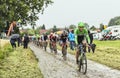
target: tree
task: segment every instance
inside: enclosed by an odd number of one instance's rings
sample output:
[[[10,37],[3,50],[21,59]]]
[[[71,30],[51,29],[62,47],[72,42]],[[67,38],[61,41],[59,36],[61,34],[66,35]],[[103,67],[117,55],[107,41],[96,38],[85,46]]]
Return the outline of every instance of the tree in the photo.
[[[57,30],[57,26],[55,24],[53,27],[53,32],[56,32]]]
[[[100,27],[101,32],[104,28],[104,26],[101,22]]]
[[[114,19],[111,19],[108,24],[108,26],[110,26],[114,25]]]
[[[26,33],[28,33],[30,35],[34,35],[35,33],[35,31],[31,29],[28,29]]]
[[[89,27],[88,23],[85,23],[85,28],[89,29]]]
[[[77,27],[76,26],[72,24],[69,26],[69,29],[73,29]]]
[[[108,26],[120,25],[120,16],[116,16],[118,17],[111,18],[108,24]]]
[[[89,29],[92,30],[96,30],[96,27],[94,25]]]
[[[35,34],[40,34],[40,30],[43,28],[40,26],[38,27],[37,27],[35,31],[37,33]]]
[[[44,29],[46,29],[44,23],[41,28],[42,29],[46,30]]]
[[[4,21],[8,21],[10,23],[12,21],[16,21],[20,19],[22,20],[22,23],[20,24],[28,24],[28,23],[32,25],[33,26],[35,26],[35,21],[38,20],[38,16],[37,15],[38,13],[42,13],[42,15],[44,10],[48,5],[49,4],[54,3],[50,0],[0,0],[0,25],[4,27],[5,27],[6,22]]]

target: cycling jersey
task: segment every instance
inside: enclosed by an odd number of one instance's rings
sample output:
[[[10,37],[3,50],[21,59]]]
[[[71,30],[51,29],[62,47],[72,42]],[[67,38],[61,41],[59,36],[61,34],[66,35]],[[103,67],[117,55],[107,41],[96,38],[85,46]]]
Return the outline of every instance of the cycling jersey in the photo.
[[[48,37],[49,36],[45,35],[43,37],[45,42],[48,38]]]
[[[45,40],[44,39],[43,35],[41,35],[40,38],[41,41]]]
[[[78,44],[82,43],[82,42],[86,37],[89,45],[90,44],[90,40],[87,29],[84,28],[81,32],[77,27],[77,30],[76,28],[74,32],[75,36],[75,43]]]
[[[52,36],[52,41],[57,42],[57,36]]]
[[[66,42],[68,37],[68,35],[66,34],[61,34],[61,38],[62,42]]]
[[[50,35],[49,38],[51,42],[52,40],[53,35]]]

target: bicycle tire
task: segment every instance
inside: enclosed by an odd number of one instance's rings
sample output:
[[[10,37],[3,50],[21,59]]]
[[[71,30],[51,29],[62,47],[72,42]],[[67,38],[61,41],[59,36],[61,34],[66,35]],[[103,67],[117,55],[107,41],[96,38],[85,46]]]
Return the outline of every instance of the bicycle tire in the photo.
[[[80,71],[84,74],[88,73],[87,72],[87,62],[86,55],[83,54],[81,57],[79,64],[79,71]]]
[[[57,46],[56,45],[52,48],[54,48],[54,53],[57,54]]]
[[[63,55],[63,59],[66,60],[67,58],[66,57],[67,51],[65,46],[64,46],[62,51]]]
[[[46,45],[44,48],[46,52]]]
[[[46,51],[47,46],[47,42],[45,42],[44,45],[44,50]]]

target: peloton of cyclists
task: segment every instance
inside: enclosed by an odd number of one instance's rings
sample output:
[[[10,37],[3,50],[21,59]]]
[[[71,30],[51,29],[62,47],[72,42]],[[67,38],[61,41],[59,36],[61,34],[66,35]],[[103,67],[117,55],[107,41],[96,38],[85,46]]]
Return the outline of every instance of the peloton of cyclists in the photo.
[[[83,46],[87,46],[90,47],[89,44],[90,44],[90,40],[89,36],[88,31],[85,27],[85,24],[83,22],[79,22],[78,25],[78,26],[74,31],[75,39],[75,43],[77,47],[76,52],[76,56],[75,54],[76,58],[76,62],[78,65],[79,51],[78,46],[79,44],[83,44]],[[68,34],[64,29],[61,35],[60,34],[60,39],[62,42],[62,50],[64,45],[65,45],[67,50],[67,46]],[[51,49],[52,44],[54,41],[56,45],[57,41],[57,37],[55,33],[51,32],[49,36],[49,41],[50,49]],[[47,35],[46,37],[45,34],[43,39],[45,39],[46,41],[47,37]],[[85,48],[84,51],[86,51]],[[63,55],[63,52],[62,53]]]

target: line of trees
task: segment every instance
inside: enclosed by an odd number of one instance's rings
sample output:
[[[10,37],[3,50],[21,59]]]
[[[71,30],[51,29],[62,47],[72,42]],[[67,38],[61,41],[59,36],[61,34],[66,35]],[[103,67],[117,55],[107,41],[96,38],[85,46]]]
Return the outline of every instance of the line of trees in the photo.
[[[120,16],[116,16],[118,17],[111,18],[108,24],[108,26],[120,25]]]

